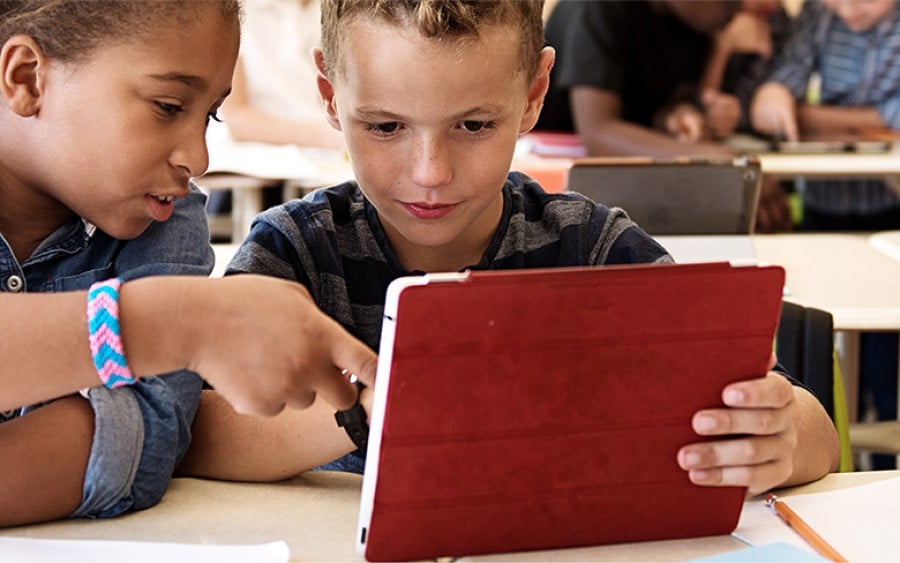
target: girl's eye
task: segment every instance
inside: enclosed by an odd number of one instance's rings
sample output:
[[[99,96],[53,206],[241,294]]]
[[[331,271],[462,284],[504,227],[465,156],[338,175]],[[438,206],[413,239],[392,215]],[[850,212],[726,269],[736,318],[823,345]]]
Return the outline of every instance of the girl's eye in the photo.
[[[213,111],[208,113],[207,112],[206,120],[207,124],[209,123],[210,119],[217,122],[221,123],[224,121],[218,116],[217,111]]]
[[[165,115],[169,116],[173,116],[185,110],[180,105],[163,102],[158,101],[155,102],[157,106]]]
[[[492,129],[495,127],[495,123],[491,121],[467,120],[462,122],[462,126],[466,131],[474,133],[487,129]]]

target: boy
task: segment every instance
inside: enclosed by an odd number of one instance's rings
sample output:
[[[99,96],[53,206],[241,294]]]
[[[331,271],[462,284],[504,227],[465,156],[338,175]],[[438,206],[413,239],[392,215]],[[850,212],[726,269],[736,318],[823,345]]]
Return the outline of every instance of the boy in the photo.
[[[367,0],[358,2],[331,0],[323,3],[323,44],[315,56],[319,70],[318,85],[329,122],[344,133],[357,179],[263,213],[229,267],[232,273],[254,271],[296,280],[307,286],[321,308],[371,347],[378,348],[385,288],[399,276],[432,271],[669,262],[671,257],[618,209],[608,209],[576,194],[547,195],[535,182],[509,170],[517,137],[534,127],[547,89],[555,52],[542,46],[541,1],[502,0],[497,2]],[[775,372],[727,387],[722,394],[730,408],[699,411],[693,421],[697,433],[746,437],[685,446],[671,462],[680,464],[698,485],[748,485],[752,492],[817,478],[836,467],[838,450],[835,428],[816,399]],[[350,439],[335,424],[333,411],[325,404],[265,421],[237,416],[213,394],[207,392],[194,427],[195,441],[182,470],[187,473],[230,479],[280,479],[354,451]],[[355,452],[327,467],[362,471],[362,452]],[[365,389],[361,402],[371,405],[370,390]]]

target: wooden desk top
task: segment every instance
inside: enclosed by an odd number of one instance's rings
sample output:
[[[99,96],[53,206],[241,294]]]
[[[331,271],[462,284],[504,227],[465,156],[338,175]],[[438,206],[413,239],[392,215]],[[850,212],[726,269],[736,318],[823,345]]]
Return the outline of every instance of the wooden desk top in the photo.
[[[247,484],[188,479],[175,479],[162,502],[154,508],[107,520],[74,520],[0,530],[0,536],[51,539],[146,541],[183,543],[258,544],[283,540],[289,545],[292,561],[362,561],[355,552],[354,539],[357,521],[361,476],[319,471],[274,484]],[[730,535],[680,540],[612,545],[552,551],[491,556],[489,560],[596,561],[606,560],[629,561],[671,561],[691,559],[742,548],[743,544]],[[779,492],[781,496],[838,489],[898,476],[900,471],[831,474],[812,484]]]

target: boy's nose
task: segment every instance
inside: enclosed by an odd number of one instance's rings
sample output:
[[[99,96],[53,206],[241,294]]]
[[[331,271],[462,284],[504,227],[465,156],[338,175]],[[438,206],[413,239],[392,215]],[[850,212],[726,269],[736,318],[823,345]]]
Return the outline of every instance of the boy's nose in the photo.
[[[448,184],[453,178],[451,149],[444,140],[432,137],[417,139],[414,148],[414,154],[411,155],[413,164],[413,181],[418,185],[426,187],[437,187]]]

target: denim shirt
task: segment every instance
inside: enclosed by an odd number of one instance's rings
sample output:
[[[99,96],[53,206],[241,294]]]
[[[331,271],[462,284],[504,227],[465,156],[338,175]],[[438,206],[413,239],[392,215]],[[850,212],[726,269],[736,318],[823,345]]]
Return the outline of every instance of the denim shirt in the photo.
[[[94,282],[118,276],[126,280],[153,275],[210,275],[214,261],[214,255],[209,243],[209,233],[205,210],[206,196],[193,185],[188,197],[176,199],[173,216],[164,223],[155,222],[137,238],[129,240],[117,240],[82,220],[76,220],[62,226],[45,239],[23,263],[19,264],[5,239],[0,236],[0,292],[51,292],[85,290]]]
[[[206,196],[193,185],[188,197],[176,199],[173,216],[164,223],[155,222],[142,234],[131,240],[115,239],[85,221],[78,219],[62,226],[40,243],[31,256],[19,264],[9,245],[0,232],[0,292],[30,292],[34,293],[85,290],[94,282],[118,276],[126,280],[155,275],[210,275],[214,262],[214,254],[209,243],[209,231],[205,210]],[[0,421],[13,413],[0,414]]]

